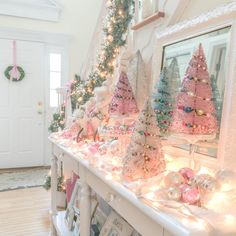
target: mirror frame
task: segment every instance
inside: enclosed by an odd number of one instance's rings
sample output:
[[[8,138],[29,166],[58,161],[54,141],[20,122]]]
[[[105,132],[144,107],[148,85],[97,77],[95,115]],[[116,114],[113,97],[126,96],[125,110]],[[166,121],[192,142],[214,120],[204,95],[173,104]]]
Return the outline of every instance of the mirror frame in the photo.
[[[236,3],[234,2],[217,8],[212,11],[203,14],[190,20],[184,21],[167,28],[161,32],[157,32],[155,36],[154,52],[152,64],[152,89],[155,83],[159,78],[164,54],[164,47],[171,44],[190,38],[211,32],[229,26],[231,27],[231,32],[228,49],[229,64],[226,73],[225,89],[222,113],[221,126],[217,154],[217,159],[196,153],[195,156],[200,159],[203,165],[214,169],[225,168],[236,170],[236,103],[234,106],[234,101],[236,102],[236,27]],[[176,153],[176,147],[172,155],[179,156],[183,156],[183,151],[186,156],[186,151],[180,150]]]

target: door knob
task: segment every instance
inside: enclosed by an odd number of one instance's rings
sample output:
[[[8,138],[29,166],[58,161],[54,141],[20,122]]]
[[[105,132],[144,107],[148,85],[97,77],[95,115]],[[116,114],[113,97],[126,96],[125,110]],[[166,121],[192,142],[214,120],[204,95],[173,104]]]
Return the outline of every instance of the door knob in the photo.
[[[40,115],[44,114],[43,113],[43,104],[40,100],[37,104],[37,113]]]

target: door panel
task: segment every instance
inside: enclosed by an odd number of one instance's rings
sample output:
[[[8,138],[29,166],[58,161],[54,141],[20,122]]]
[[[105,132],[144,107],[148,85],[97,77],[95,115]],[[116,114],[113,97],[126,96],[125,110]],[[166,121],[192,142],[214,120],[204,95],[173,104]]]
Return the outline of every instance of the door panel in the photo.
[[[40,43],[21,41],[16,41],[17,49],[17,64],[23,68],[25,72],[25,78],[19,82],[8,81],[4,75],[4,71],[8,65],[12,65],[12,40],[0,39],[0,74],[3,76],[0,76],[0,168],[10,168],[44,165],[44,148],[43,144],[44,124],[44,115],[37,114],[37,106],[38,102],[44,102],[44,44]]]

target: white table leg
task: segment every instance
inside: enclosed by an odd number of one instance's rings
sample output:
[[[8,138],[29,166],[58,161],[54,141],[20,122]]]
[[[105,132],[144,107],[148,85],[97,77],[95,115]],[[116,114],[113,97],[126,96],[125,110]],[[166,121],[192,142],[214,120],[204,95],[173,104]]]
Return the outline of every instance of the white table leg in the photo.
[[[51,235],[53,236],[57,236],[55,228],[53,224],[53,216],[56,216],[57,214],[57,203],[56,199],[57,193],[57,187],[58,171],[58,167],[57,158],[54,154],[51,161],[51,217]]]
[[[83,236],[90,236],[90,232],[91,214],[91,190],[89,186],[85,183],[82,183],[81,197],[80,200],[80,235]]]

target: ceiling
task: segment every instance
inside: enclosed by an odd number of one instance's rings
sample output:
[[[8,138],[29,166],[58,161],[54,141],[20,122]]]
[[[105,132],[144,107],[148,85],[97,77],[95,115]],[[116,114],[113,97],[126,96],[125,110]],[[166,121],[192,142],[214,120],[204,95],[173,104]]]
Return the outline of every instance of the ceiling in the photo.
[[[60,16],[62,8],[59,3],[54,0],[10,0],[4,1],[6,0],[0,0],[0,15],[28,18],[40,20],[53,21],[58,21],[60,18]]]

